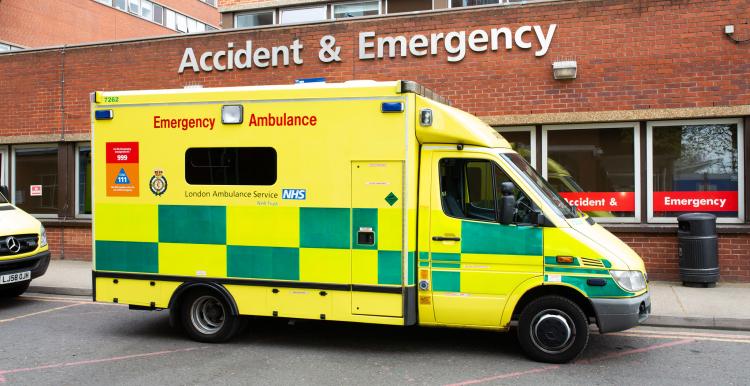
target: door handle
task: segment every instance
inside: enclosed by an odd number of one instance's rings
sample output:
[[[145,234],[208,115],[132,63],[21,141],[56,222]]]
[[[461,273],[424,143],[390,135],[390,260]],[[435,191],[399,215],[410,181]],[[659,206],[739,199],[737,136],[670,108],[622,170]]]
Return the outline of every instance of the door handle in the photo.
[[[440,236],[434,236],[433,235],[432,240],[437,241],[460,241],[460,237],[456,237]]]

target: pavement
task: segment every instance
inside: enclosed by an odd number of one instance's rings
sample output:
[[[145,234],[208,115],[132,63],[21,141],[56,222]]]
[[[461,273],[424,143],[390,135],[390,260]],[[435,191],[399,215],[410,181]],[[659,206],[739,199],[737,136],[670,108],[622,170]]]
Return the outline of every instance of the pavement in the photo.
[[[721,329],[730,330],[743,330],[750,331],[750,307],[741,306],[750,298],[750,283],[727,283],[719,282],[715,288],[690,288],[674,282],[650,281],[650,287],[652,298],[652,315],[643,325],[674,327]],[[32,281],[29,292],[61,295],[92,296],[91,278],[91,261],[52,260],[45,275]]]

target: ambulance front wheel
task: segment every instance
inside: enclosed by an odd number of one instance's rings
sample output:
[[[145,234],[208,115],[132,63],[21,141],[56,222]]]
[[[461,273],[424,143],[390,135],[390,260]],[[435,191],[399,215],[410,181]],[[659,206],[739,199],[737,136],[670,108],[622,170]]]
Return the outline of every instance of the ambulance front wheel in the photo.
[[[536,361],[551,363],[565,363],[574,359],[583,352],[588,342],[589,337],[588,320],[582,309],[575,302],[560,296],[544,296],[529,303],[521,313],[517,330],[519,343],[527,356]]]
[[[197,289],[186,294],[180,308],[181,323],[184,330],[193,340],[210,343],[217,343],[226,341],[230,339],[241,329],[242,321],[238,316],[231,314],[230,307],[222,297],[217,295],[214,291],[203,289]]]

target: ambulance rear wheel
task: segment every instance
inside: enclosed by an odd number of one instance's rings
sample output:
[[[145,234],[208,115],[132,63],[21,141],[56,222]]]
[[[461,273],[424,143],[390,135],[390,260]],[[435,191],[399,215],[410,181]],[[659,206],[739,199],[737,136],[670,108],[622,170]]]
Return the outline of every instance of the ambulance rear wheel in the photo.
[[[230,339],[240,330],[242,323],[239,317],[231,314],[230,307],[223,298],[211,290],[199,289],[190,292],[186,294],[180,308],[182,326],[184,330],[193,340],[210,343],[217,343],[226,341]]]
[[[580,355],[586,347],[589,337],[588,320],[582,309],[575,303],[561,296],[544,296],[529,303],[521,313],[518,326],[518,340],[525,354],[530,358],[537,361],[551,363],[565,363],[571,361]]]

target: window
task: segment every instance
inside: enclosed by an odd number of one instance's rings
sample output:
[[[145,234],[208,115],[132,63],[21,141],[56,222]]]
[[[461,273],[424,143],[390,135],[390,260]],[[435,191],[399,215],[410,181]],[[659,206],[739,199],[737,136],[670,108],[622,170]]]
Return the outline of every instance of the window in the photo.
[[[176,27],[177,31],[184,32],[188,32],[187,25],[187,20],[188,20],[186,16],[178,13],[176,13]]]
[[[743,146],[743,129],[741,119],[725,119],[723,120],[675,121],[649,122],[647,127],[648,193],[651,198],[648,203],[649,221],[660,222],[675,222],[674,217],[687,212],[709,212],[717,216],[719,222],[742,222],[744,218],[744,187]]]
[[[13,173],[14,181],[12,185],[13,192],[12,199],[16,205],[28,213],[52,216],[56,216],[58,211],[58,196],[59,192],[58,181],[58,150],[56,145],[46,146],[25,146],[14,148]]]
[[[214,7],[216,7],[216,0],[199,0],[205,3]]]
[[[195,20],[190,18],[187,18],[187,29],[189,33],[192,33],[197,32],[197,25]]]
[[[11,50],[11,47],[8,45],[0,43],[0,52],[6,52]]]
[[[603,218],[603,221],[634,222],[640,220],[640,171],[639,132],[637,123],[617,123],[607,124],[543,126],[542,144],[543,174],[554,188],[571,204],[593,217]]]
[[[433,10],[433,0],[411,0],[409,1],[390,1],[386,2],[386,13],[413,12],[418,11]]]
[[[380,1],[364,1],[360,2],[348,3],[333,4],[333,15],[335,19],[341,18],[356,17],[376,15],[380,14]]]
[[[113,0],[96,0],[96,1],[106,5],[111,6],[113,5]]]
[[[235,16],[235,27],[237,28],[252,27],[264,25],[269,25],[274,24],[274,11],[264,11],[266,12],[244,13],[240,13]]]
[[[114,0],[114,7],[121,10],[126,11],[127,11],[127,0]]]
[[[76,215],[83,216],[91,215],[92,194],[91,175],[91,148],[89,144],[82,144],[77,146],[76,161]]]
[[[450,4],[452,8],[474,6],[483,5],[498,4],[502,2],[499,0],[451,0]]]
[[[505,172],[492,162],[487,160],[461,159],[440,159],[439,168],[441,196],[443,210],[448,216],[482,221],[497,222],[498,203],[503,195],[501,190],[503,182],[512,182]],[[517,223],[530,223],[535,207],[524,193],[516,187],[513,192],[516,200],[515,215],[513,221]]]
[[[153,4],[153,21],[159,24],[164,24],[163,15],[164,11],[163,7],[157,4]]]
[[[0,146],[0,186],[8,186],[7,175],[7,170],[9,162],[8,161],[8,157],[7,148]]]
[[[166,10],[166,21],[165,25],[166,27],[171,29],[176,30],[176,15],[174,11],[167,9]]]
[[[300,23],[327,20],[327,6],[319,6],[317,7],[293,8],[281,10],[281,24],[294,23]]]
[[[140,0],[129,0],[129,12],[130,12],[137,15],[140,13]]]
[[[151,20],[153,20],[153,3],[150,1],[146,0],[142,0],[141,3],[141,16],[146,19]]]
[[[523,158],[535,168],[536,168],[536,131],[534,126],[525,126],[521,127],[506,127],[496,128],[501,134],[511,145],[512,149],[519,153]]]
[[[195,185],[274,185],[277,178],[277,155],[275,149],[267,147],[231,147],[229,148],[189,148],[185,154],[185,177],[188,184]]]
[[[205,32],[206,30],[206,26],[204,23],[200,22],[196,22],[196,32]]]

